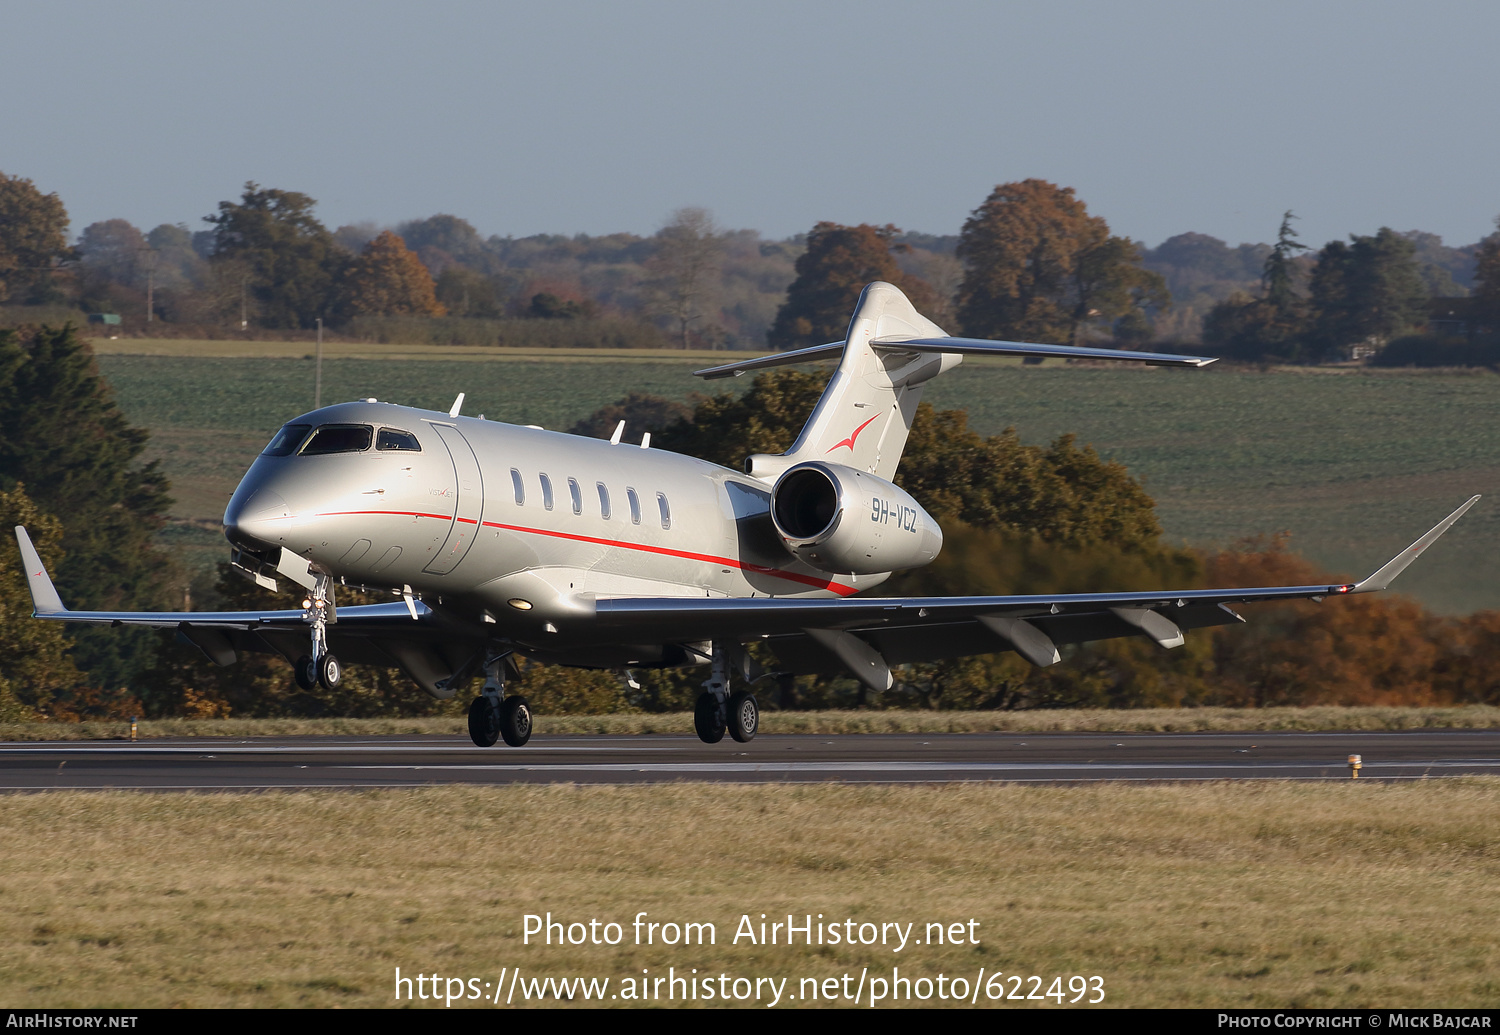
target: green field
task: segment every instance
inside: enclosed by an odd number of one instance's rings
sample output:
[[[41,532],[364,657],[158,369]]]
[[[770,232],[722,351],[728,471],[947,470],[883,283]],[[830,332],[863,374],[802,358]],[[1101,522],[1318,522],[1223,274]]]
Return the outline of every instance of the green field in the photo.
[[[1195,545],[1223,545],[1245,536],[1289,531],[1293,548],[1337,571],[1365,575],[1468,496],[1500,493],[1500,379],[1490,374],[1337,371],[1025,367],[973,362],[931,385],[927,398],[940,407],[966,407],[976,430],[991,434],[1013,424],[1027,442],[1044,442],[1069,430],[1130,467],[1154,496],[1169,538]],[[172,529],[168,540],[198,565],[223,552],[212,526],[240,474],[279,424],[312,405],[313,365],[304,344],[215,343],[215,355],[195,357],[184,343],[162,343],[163,356],[113,352],[154,348],[153,343],[121,342],[99,360],[129,418],[153,430],[151,455],[160,458],[174,483],[175,515],[206,524]],[[502,351],[340,346],[342,357],[324,363],[324,400],[370,397],[446,410],[459,390],[467,393],[466,413],[559,429],[633,389],[684,399],[697,392],[744,388],[749,380],[703,383],[689,373],[707,357],[669,353],[507,354]],[[1486,500],[1404,578],[1400,587],[1441,612],[1458,613],[1500,606],[1500,516]]]

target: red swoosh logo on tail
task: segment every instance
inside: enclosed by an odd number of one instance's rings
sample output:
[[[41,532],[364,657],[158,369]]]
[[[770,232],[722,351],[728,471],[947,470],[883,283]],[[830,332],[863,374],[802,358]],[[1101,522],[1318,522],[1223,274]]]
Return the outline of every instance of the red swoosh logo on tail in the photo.
[[[850,437],[837,443],[825,452],[830,453],[840,447],[847,446],[850,448],[852,454],[857,439],[863,430],[871,423],[882,415],[878,413],[857,427]]]

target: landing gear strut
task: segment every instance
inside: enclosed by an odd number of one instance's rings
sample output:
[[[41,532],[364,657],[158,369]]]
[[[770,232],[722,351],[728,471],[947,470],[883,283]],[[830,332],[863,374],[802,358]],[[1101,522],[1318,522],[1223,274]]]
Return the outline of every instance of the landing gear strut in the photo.
[[[694,723],[696,734],[705,743],[719,743],[727,731],[736,742],[746,743],[753,739],[758,730],[759,704],[753,694],[743,690],[732,695],[729,691],[730,658],[724,647],[716,642],[713,647],[711,672],[695,704]]]
[[[472,701],[468,715],[468,724],[471,740],[479,747],[491,747],[502,737],[506,744],[515,748],[527,744],[532,731],[532,718],[527,700],[519,695],[504,696],[503,668],[508,652],[488,656],[485,664],[486,680],[480,694]]]
[[[306,603],[304,619],[310,627],[312,654],[300,656],[294,666],[295,681],[301,689],[310,691],[318,686],[331,691],[336,689],[341,681],[342,669],[341,663],[328,649],[327,626],[337,621],[334,599],[334,584],[331,576],[319,574],[315,578],[315,586]]]

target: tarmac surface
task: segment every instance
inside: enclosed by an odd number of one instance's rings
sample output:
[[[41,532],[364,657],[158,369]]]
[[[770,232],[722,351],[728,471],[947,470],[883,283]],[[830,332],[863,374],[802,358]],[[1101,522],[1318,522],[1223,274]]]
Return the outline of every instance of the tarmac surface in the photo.
[[[435,784],[726,782],[847,782],[910,783],[972,782],[1081,783],[1102,781],[1349,780],[1348,755],[1362,756],[1361,779],[1406,780],[1500,773],[1500,730],[1419,730],[1398,732],[1127,734],[933,734],[761,735],[750,743],[703,744],[691,735],[537,736],[524,748],[478,748],[462,737],[434,736],[171,739],[0,744],[0,792],[69,789],[244,790],[426,786]]]

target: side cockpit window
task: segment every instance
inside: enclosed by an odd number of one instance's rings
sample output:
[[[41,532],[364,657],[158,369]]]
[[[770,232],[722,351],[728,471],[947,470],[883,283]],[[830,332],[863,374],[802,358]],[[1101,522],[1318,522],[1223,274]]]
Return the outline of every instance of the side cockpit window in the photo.
[[[305,424],[289,424],[282,427],[263,451],[262,455],[277,457],[287,456],[293,454],[311,429],[311,425]]]
[[[384,451],[394,450],[411,451],[421,451],[421,447],[415,435],[410,432],[388,428],[383,428],[379,431],[376,441],[376,449]]]
[[[301,451],[303,456],[365,451],[369,448],[372,438],[372,428],[367,425],[341,424],[332,424],[318,427]]]

